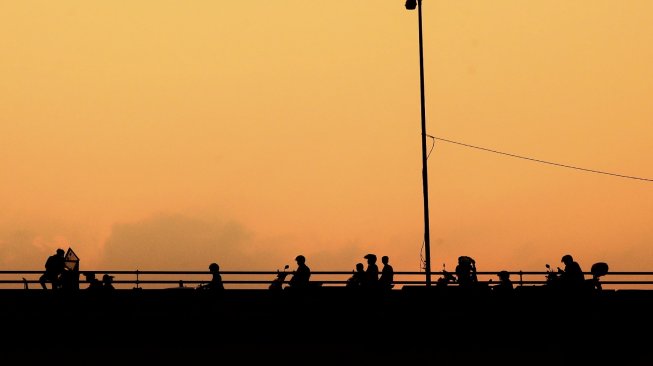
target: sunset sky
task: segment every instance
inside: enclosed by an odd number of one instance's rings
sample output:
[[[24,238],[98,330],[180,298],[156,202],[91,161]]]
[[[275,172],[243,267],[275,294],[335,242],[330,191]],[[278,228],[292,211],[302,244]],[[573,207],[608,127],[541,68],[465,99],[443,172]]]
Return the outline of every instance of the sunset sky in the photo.
[[[423,209],[417,11],[406,11],[403,0],[315,1],[286,0],[210,1],[1,1],[0,5],[0,270],[41,270],[46,258],[58,248],[72,247],[81,259],[82,270],[205,270],[210,262],[218,262],[222,270],[276,270],[303,253],[311,270],[351,270],[369,252],[388,256],[396,271],[419,271],[424,228]],[[427,133],[438,137],[541,160],[653,180],[653,2],[647,0],[617,1],[423,0]],[[428,161],[432,268],[454,269],[458,255],[475,257],[479,271],[542,271],[546,262],[558,267],[562,254],[572,254],[586,271],[596,261],[606,261],[614,271],[653,271],[653,183],[538,163],[437,141]]]

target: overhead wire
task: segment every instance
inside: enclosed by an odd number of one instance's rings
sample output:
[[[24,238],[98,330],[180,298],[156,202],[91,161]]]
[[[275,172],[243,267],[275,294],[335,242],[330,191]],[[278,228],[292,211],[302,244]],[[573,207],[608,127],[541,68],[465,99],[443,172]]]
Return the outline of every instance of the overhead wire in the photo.
[[[610,172],[586,168],[553,162],[529,157],[514,154],[478,146],[447,139],[427,134],[426,136],[432,138],[435,146],[435,140],[437,140],[466,147],[480,150],[493,153],[507,156],[531,161],[546,164],[593,173],[601,174],[642,181],[653,182],[653,179],[646,178],[635,176],[619,174]]]

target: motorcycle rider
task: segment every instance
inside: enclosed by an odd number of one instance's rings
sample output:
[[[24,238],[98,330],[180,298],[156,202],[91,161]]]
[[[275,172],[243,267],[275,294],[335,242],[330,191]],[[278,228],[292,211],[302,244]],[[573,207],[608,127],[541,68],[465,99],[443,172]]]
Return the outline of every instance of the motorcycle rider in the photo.
[[[210,282],[205,284],[201,284],[197,289],[204,289],[218,291],[223,291],[224,287],[221,276],[220,272],[220,268],[218,264],[214,262],[209,265],[209,270],[212,275],[212,278]]]
[[[510,272],[503,270],[497,273],[497,277],[499,278],[499,283],[491,288],[495,293],[503,295],[504,294],[511,294],[514,288],[512,280],[510,278]]]
[[[382,256],[383,267],[381,271],[381,275],[379,279],[379,284],[380,288],[385,289],[392,289],[394,286],[393,281],[394,283],[394,274],[393,267],[389,263],[389,256]]]
[[[565,264],[565,269],[559,269],[560,273],[560,277],[561,283],[565,288],[572,289],[578,289],[582,288],[585,280],[583,272],[579,264],[575,261],[571,255],[567,254],[562,257],[561,262]]]
[[[346,283],[346,287],[353,288],[358,288],[362,287],[365,279],[365,271],[363,263],[358,262],[356,265],[352,275],[347,281]]]
[[[363,287],[369,289],[374,289],[378,287],[378,280],[379,270],[377,264],[376,265],[377,260],[377,256],[371,253],[364,256],[367,261],[367,267],[365,273],[365,280],[363,283]]]
[[[298,265],[297,269],[293,273],[293,277],[289,281],[289,286],[292,288],[307,288],[309,284],[309,279],[311,275],[310,268],[305,264],[306,258],[302,255],[298,255],[295,259]]]
[[[473,258],[466,256],[460,256],[458,259],[458,264],[455,270],[459,286],[464,288],[467,287],[471,287],[477,284],[477,279],[475,261]]]

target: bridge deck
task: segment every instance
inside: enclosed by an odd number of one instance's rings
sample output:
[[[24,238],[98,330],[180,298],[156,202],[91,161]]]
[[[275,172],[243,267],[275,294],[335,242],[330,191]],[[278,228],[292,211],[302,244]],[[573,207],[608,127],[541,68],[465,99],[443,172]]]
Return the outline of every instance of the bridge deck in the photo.
[[[101,354],[104,361],[125,359],[149,361],[185,361],[212,358],[237,357],[244,362],[273,361],[295,363],[300,358],[311,359],[307,364],[343,364],[337,360],[349,360],[344,364],[399,363],[441,361],[445,364],[472,365],[545,365],[560,364],[564,360],[584,360],[578,365],[596,364],[653,365],[650,330],[653,323],[653,290],[612,290],[588,294],[564,294],[538,286],[518,288],[511,296],[499,296],[489,291],[465,291],[457,287],[439,288],[411,287],[385,292],[363,292],[335,287],[319,288],[304,292],[255,290],[228,290],[218,295],[209,292],[186,289],[144,290],[116,290],[112,293],[98,294],[82,291],[67,293],[37,290],[0,290],[0,309],[3,315],[3,343],[6,356],[44,359],[67,349],[77,358],[96,357]]]

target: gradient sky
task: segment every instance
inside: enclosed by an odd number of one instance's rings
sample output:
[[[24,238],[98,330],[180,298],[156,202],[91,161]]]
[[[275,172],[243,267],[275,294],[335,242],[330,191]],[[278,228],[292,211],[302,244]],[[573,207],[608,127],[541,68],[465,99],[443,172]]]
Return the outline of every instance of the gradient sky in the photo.
[[[276,270],[302,253],[313,270],[352,270],[367,252],[390,256],[396,271],[419,271],[423,231],[417,13],[405,10],[403,0],[317,1],[284,0],[212,1],[24,1],[0,2],[0,269],[42,270],[45,258],[59,247],[72,247],[81,259],[81,269],[128,270],[203,270],[214,260],[225,270]],[[427,132],[435,136],[543,160],[652,179],[653,133],[653,3],[647,0],[613,1],[423,0]],[[586,271],[595,261],[609,262],[611,270],[653,270],[653,183],[567,169],[437,142],[428,160],[433,270],[453,269],[460,254],[475,257],[479,270],[544,270],[545,262],[557,266],[563,254],[572,254]]]

